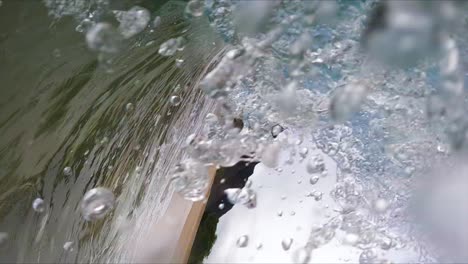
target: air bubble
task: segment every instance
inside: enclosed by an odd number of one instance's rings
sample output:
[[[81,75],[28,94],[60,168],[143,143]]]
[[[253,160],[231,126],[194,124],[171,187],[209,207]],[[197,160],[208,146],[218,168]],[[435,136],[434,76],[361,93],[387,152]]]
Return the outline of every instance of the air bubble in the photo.
[[[275,139],[282,131],[283,133],[284,129],[281,125],[278,124],[274,125],[271,129],[271,134]]]
[[[130,38],[144,30],[148,24],[150,20],[150,13],[147,9],[137,6],[133,6],[130,10],[126,11],[113,11],[117,20],[120,24],[118,29],[124,38]]]
[[[379,213],[383,213],[387,210],[389,205],[387,201],[384,199],[377,199],[374,203],[374,207],[375,211]]]
[[[353,233],[349,233],[345,235],[344,242],[349,245],[355,245],[359,240],[359,235]]]
[[[4,244],[8,239],[9,236],[8,233],[4,232],[0,232],[0,245]]]
[[[359,259],[359,263],[362,264],[370,264],[375,263],[376,258],[377,258],[376,254],[373,249],[366,249],[360,254]]]
[[[313,176],[309,179],[309,183],[313,185],[315,185],[319,180],[320,179],[319,176],[315,175]]]
[[[64,175],[67,176],[71,176],[73,172],[71,167],[68,167],[68,166],[64,168],[63,171]]]
[[[293,263],[297,263],[304,264],[309,263],[309,262],[311,258],[311,253],[309,249],[305,247],[302,247],[295,251],[293,255]]]
[[[161,24],[161,18],[162,17],[158,16],[154,18],[152,25],[153,28],[156,28],[160,26]]]
[[[158,51],[159,54],[163,56],[171,56],[175,54],[180,47],[181,43],[181,39],[177,38],[171,38],[160,45],[160,47]]]
[[[171,105],[176,106],[180,105],[180,104],[182,100],[179,96],[171,96],[170,101]]]
[[[286,238],[284,239],[283,239],[281,243],[283,250],[288,251],[290,248],[293,242],[293,239],[291,238]]]
[[[63,246],[63,249],[66,251],[70,252],[74,251],[73,244],[74,246],[74,243],[70,241],[66,242],[65,242]]]
[[[306,168],[306,169],[309,174],[322,173],[324,170],[325,172],[325,164],[323,160],[320,156],[315,156],[307,163]]]
[[[300,157],[302,158],[306,158],[307,155],[309,151],[308,148],[304,147],[305,148],[301,148],[299,152]]]
[[[111,191],[105,188],[99,187],[87,191],[81,202],[81,211],[85,220],[88,221],[93,221],[104,218],[109,211],[113,209],[115,201],[115,197]]]
[[[45,205],[43,199],[39,198],[36,198],[33,202],[32,204],[33,210],[39,213],[41,213],[45,211]]]
[[[337,88],[331,100],[330,105],[330,114],[333,119],[337,121],[344,121],[350,117],[353,114],[358,111],[366,96],[368,91],[367,87],[364,83],[360,82],[353,82],[346,85]]]
[[[184,61],[183,59],[176,59],[175,61],[176,67],[180,67],[179,68],[183,65]]]
[[[242,235],[244,236],[239,237],[237,241],[236,242],[237,247],[242,248],[244,248],[248,246],[249,238],[247,235]]]
[[[192,0],[188,2],[185,9],[186,13],[191,15],[195,17],[199,17],[203,15],[204,9],[204,2],[201,0]]]
[[[119,32],[111,25],[107,23],[103,22],[97,24],[90,28],[86,35],[86,40],[89,48],[96,51],[100,52],[109,53],[117,53],[120,49],[122,38]]]

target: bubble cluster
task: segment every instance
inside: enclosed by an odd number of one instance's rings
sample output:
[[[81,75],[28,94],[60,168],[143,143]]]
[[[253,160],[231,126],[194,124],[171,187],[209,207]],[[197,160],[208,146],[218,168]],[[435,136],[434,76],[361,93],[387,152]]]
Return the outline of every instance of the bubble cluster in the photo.
[[[105,22],[101,22],[96,24],[89,29],[86,34],[86,40],[89,48],[96,51],[106,53],[116,53],[120,50],[121,46],[122,37],[118,30],[110,24]]]
[[[183,48],[184,42],[183,38],[179,37],[180,38],[172,38],[166,41],[160,45],[159,51],[158,51],[160,55],[165,56],[173,56],[179,49]]]
[[[142,7],[138,6],[134,6],[127,11],[114,11],[115,17],[120,24],[119,25],[118,29],[124,38],[129,38],[143,31],[147,26],[151,18],[150,12],[146,9]]]
[[[203,15],[204,9],[204,0],[191,0],[187,3],[186,8],[186,13],[187,13],[195,17],[199,17]]]

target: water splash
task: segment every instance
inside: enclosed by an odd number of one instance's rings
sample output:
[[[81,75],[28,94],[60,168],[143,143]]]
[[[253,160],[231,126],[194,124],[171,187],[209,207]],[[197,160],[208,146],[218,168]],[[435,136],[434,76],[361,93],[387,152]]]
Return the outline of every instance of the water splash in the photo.
[[[150,12],[146,9],[139,6],[135,6],[126,11],[113,11],[118,22],[120,23],[118,29],[124,38],[130,38],[143,31],[147,26],[151,18]],[[153,24],[154,27],[154,21]]]

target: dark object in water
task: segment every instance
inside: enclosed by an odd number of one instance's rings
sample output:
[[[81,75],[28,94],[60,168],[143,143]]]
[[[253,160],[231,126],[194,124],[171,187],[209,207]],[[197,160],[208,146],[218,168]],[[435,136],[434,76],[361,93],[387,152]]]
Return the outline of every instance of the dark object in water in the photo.
[[[361,43],[364,48],[367,48],[369,37],[375,32],[383,29],[386,27],[385,23],[388,11],[388,9],[387,5],[385,1],[381,1],[376,3],[372,10],[361,37]]]
[[[239,129],[240,132],[243,129],[244,125],[243,121],[241,120],[243,119],[238,118],[234,118],[233,121],[233,125],[234,127]]]
[[[249,162],[241,161],[231,167],[223,167],[217,170],[215,177],[203,216],[198,229],[192,248],[188,263],[195,264],[202,263],[204,258],[209,255],[216,239],[216,229],[219,218],[230,210],[231,210],[234,205],[230,203],[224,191],[229,188],[242,188],[245,186],[248,179],[253,173],[255,167],[259,162]],[[219,205],[223,202],[224,206],[220,210]]]
[[[216,233],[216,229],[218,222],[218,218],[211,214],[204,213],[201,220],[191,251],[191,253],[188,262],[194,264],[203,263],[204,258],[208,256],[211,252],[211,250],[217,238]]]
[[[217,170],[215,177],[203,216],[198,229],[192,248],[188,263],[195,264],[202,263],[204,258],[209,255],[216,239],[216,229],[219,218],[230,210],[231,210],[234,205],[230,203],[224,191],[229,188],[243,188],[245,185],[248,179],[253,173],[255,167],[259,162],[249,162],[241,161],[231,167],[223,167]],[[224,207],[220,210],[219,205],[223,203]]]
[[[211,190],[199,228],[197,232],[188,263],[193,263],[195,264],[202,263],[204,258],[210,254],[213,245],[216,239],[216,228],[218,221],[218,219],[232,209],[234,205],[230,203],[224,191],[229,188],[244,188],[249,177],[253,174],[255,166],[260,162],[257,161],[249,162],[243,161],[246,160],[250,160],[249,156],[243,156],[243,160],[230,167],[222,167],[217,170]],[[271,132],[275,139],[278,135],[273,134],[274,129],[278,134],[285,130],[285,128],[278,124],[277,124],[272,127]],[[242,119],[234,118],[233,122],[233,126],[241,130],[242,130],[244,125]],[[223,207],[219,207],[220,203],[224,205]]]
[[[278,124],[273,125],[270,132],[273,138],[276,138],[279,134],[285,130],[286,129],[282,126]]]
[[[255,166],[260,162],[252,162],[248,163],[244,161],[241,161],[231,167],[221,168],[217,170],[215,177],[208,200],[205,211],[205,213],[210,213],[215,215],[219,218],[230,210],[234,206],[229,201],[224,191],[229,188],[243,188],[245,185],[248,179],[253,173]],[[224,208],[219,210],[219,204],[224,203]]]

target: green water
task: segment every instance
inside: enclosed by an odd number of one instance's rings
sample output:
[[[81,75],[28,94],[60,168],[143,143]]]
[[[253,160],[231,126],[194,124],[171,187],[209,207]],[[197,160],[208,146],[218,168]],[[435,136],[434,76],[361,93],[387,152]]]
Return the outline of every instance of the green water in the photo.
[[[131,254],[126,250],[128,242],[138,239],[138,234],[145,231],[143,227],[156,219],[171,190],[169,186],[169,171],[182,155],[180,145],[183,138],[198,127],[203,113],[210,107],[196,87],[197,81],[223,45],[209,30],[207,22],[202,19],[189,22],[183,15],[183,3],[172,1],[162,7],[155,5],[153,15],[160,14],[163,23],[153,32],[146,31],[127,43],[127,47],[114,59],[111,74],[98,62],[96,54],[88,50],[83,34],[75,31],[76,21],[69,16],[58,20],[48,16],[47,10],[41,1],[13,1],[4,1],[0,9],[0,232],[7,232],[10,238],[0,246],[0,262],[122,262],[131,260]],[[84,192],[96,186],[108,187],[117,197],[116,209],[102,221],[87,224],[80,215],[79,204]],[[158,54],[159,43],[182,34],[187,38],[189,44],[174,57],[163,57]],[[31,204],[36,197],[43,198],[47,208],[42,215],[33,211]],[[184,101],[178,106],[173,106],[168,102],[171,95],[180,95]],[[74,250],[68,253],[61,248],[66,241],[74,241]],[[62,170],[68,166],[72,167],[73,175],[65,176]],[[180,68],[175,66],[174,58],[181,58],[185,61]],[[126,109],[130,102],[133,109]]]

